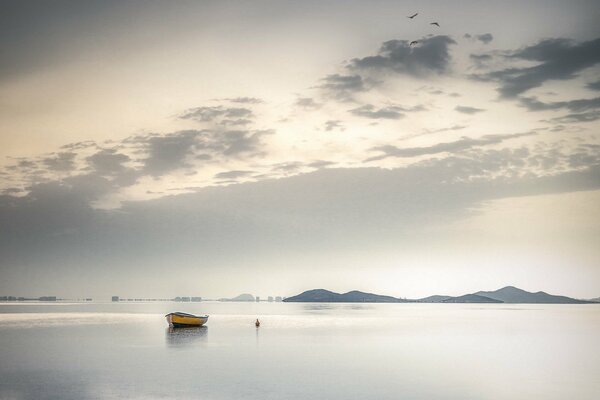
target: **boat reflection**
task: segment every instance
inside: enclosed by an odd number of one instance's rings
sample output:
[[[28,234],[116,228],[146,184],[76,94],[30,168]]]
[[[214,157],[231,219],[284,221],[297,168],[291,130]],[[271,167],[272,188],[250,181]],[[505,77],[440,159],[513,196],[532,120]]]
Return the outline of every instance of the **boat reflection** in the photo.
[[[170,327],[166,329],[165,334],[167,347],[179,347],[202,343],[206,342],[207,338],[208,328],[207,326],[202,326],[198,327],[184,327],[178,328]]]

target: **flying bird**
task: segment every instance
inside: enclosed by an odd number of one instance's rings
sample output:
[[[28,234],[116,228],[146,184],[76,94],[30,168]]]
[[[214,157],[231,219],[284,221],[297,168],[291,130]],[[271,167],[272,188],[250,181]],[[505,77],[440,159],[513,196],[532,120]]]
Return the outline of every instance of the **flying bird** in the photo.
[[[435,25],[439,27],[440,27],[439,23],[437,22],[433,22],[429,24],[431,25]]]
[[[411,43],[410,41],[410,46],[412,46],[418,44],[418,41],[412,41]]]
[[[418,13],[413,14],[412,16],[408,16],[407,18],[412,19],[418,15]]]

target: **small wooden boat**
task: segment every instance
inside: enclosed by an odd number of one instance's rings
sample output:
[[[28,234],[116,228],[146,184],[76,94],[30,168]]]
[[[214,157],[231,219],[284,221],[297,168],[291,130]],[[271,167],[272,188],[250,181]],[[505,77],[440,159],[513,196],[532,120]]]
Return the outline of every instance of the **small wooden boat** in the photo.
[[[165,315],[166,319],[170,326],[175,328],[184,327],[202,326],[207,322],[209,315],[199,316],[181,312],[168,313],[170,314]]]

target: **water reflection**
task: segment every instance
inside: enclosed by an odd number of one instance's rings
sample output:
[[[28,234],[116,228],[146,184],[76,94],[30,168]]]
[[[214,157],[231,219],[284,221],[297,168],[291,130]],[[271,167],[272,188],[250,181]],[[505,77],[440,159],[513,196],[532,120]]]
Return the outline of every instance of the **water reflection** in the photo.
[[[208,328],[207,326],[201,326],[199,327],[184,327],[178,328],[170,327],[165,330],[166,345],[170,347],[181,347],[206,342],[207,338]]]
[[[310,313],[314,311],[318,311],[331,310],[335,308],[330,304],[322,303],[312,303],[310,304],[304,304],[302,305],[302,309]]]

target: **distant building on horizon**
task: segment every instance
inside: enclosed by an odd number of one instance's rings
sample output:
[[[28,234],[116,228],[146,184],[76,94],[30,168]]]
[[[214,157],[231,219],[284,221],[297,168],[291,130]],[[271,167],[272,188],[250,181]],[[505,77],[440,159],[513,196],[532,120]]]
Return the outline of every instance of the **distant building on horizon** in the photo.
[[[119,296],[112,296],[112,302],[119,302]]]
[[[276,296],[275,299],[276,302],[280,302],[282,301],[282,297],[280,296]]]
[[[259,302],[260,301],[260,297],[258,296],[256,296],[255,299],[256,302]]]
[[[268,296],[268,302],[273,302],[273,296]]]
[[[191,301],[194,302],[200,302],[202,301],[202,297],[198,296],[196,297],[191,297]]]

